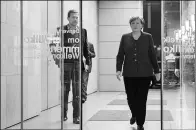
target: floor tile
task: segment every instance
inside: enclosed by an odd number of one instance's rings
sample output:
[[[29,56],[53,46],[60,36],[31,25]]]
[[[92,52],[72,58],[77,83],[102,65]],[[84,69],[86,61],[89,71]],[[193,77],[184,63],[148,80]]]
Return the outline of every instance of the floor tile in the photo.
[[[132,125],[129,124],[129,121],[90,121],[84,126],[84,130],[136,130],[137,126],[136,124]],[[145,130],[161,130],[161,126],[160,124],[162,123],[158,122],[152,121],[150,122],[145,122],[144,126]],[[164,128],[169,129],[171,128],[170,122],[165,122],[164,124]]]
[[[122,95],[121,92],[99,92],[88,95],[87,101],[83,105],[83,130],[135,130],[136,124],[131,126],[128,121],[88,121],[92,116],[100,110],[129,110],[128,105],[108,105],[109,102],[116,99],[126,99],[126,95]],[[192,104],[193,104],[192,97],[195,95],[189,95],[186,93],[187,95],[182,97],[179,90],[170,90],[164,91],[163,99],[167,101],[167,105],[164,105],[163,108],[165,110],[169,110],[174,118],[174,121],[164,121],[163,126],[164,130],[185,129],[193,129],[195,125],[195,109]],[[60,129],[60,117],[61,111],[60,105],[45,111],[44,111],[38,116],[29,120],[24,123],[24,128],[33,129]],[[68,115],[68,120],[65,122],[63,124],[64,129],[79,129],[79,125],[76,125],[71,122],[73,121],[72,116],[73,110],[72,103],[67,104],[69,108]],[[161,130],[161,126],[160,121],[146,121],[144,125],[145,130]],[[153,91],[149,93],[148,99],[160,99],[160,91]],[[159,105],[147,105],[147,110],[160,110],[161,106]],[[8,129],[16,129],[21,126],[17,125]],[[191,89],[186,91],[192,91]]]

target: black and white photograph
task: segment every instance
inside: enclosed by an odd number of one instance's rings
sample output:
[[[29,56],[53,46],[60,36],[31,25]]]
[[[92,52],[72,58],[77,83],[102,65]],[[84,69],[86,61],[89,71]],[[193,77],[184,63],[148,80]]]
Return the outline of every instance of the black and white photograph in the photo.
[[[158,1],[142,0],[137,1],[129,0],[94,0],[90,1],[86,0],[42,1],[5,1],[0,1],[1,7],[1,27],[0,40],[1,61],[0,114],[0,129],[5,130],[9,129],[16,130],[30,130],[35,129],[40,130],[44,129],[51,130],[195,130],[196,126],[195,117],[196,88],[195,31],[195,1],[191,0],[186,1],[182,0],[171,1],[167,0]]]

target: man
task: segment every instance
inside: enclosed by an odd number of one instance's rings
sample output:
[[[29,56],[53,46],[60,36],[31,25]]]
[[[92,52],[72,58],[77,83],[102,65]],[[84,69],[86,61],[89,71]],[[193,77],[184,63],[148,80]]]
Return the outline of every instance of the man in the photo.
[[[79,124],[80,122],[79,115],[80,109],[79,82],[79,46],[80,40],[79,42],[80,37],[78,23],[78,12],[75,10],[71,10],[68,12],[68,16],[67,18],[69,22],[70,23],[64,26],[63,25],[63,29],[60,29],[60,27],[57,28],[58,32],[60,30],[61,33],[63,33],[64,42],[63,49],[64,50],[62,58],[64,63],[64,85],[65,89],[64,94],[64,121],[68,120],[67,116],[68,108],[68,100],[70,88],[70,83],[72,79],[72,87],[73,99],[72,103],[73,109],[73,123],[75,124]],[[81,70],[84,71],[88,71],[89,59],[88,49],[87,40],[87,33],[86,29],[82,29],[82,39],[81,46],[82,50],[81,55],[82,58],[85,57],[86,61],[86,67],[82,61],[81,65]],[[60,65],[59,59],[55,59],[55,62],[59,67]]]
[[[89,73],[91,73],[92,65],[92,58],[96,57],[95,56],[95,53],[93,44],[89,42],[88,41],[89,56],[90,60],[89,58],[89,67],[88,71],[83,71],[82,76],[83,76],[82,79],[83,80],[82,83],[82,103],[84,103],[87,99],[87,87],[88,83]]]

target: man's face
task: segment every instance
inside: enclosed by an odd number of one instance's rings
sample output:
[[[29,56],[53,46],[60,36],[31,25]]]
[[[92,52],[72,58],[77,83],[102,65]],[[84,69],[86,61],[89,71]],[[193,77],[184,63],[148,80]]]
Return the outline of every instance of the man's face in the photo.
[[[69,24],[74,25],[72,26],[76,26],[78,23],[78,13],[72,13],[71,12],[70,17],[68,17]]]

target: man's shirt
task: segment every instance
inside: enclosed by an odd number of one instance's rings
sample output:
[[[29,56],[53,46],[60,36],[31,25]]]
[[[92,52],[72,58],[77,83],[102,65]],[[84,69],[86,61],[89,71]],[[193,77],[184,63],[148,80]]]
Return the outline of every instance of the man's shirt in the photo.
[[[74,29],[73,30],[69,24],[63,27],[63,30],[60,30],[60,27],[56,28],[61,32],[59,34],[63,33],[63,38],[61,39],[65,42],[63,42],[63,46],[61,48],[61,44],[56,44],[57,46],[56,50],[59,50],[57,55],[59,55],[61,55],[57,57],[57,56],[53,58],[58,60],[63,59],[64,61],[64,63],[73,63],[75,61],[79,61],[80,51],[80,44],[82,49],[81,55],[83,58],[83,54],[87,62],[86,63],[88,66],[89,64],[89,56],[88,52],[87,37],[87,33],[86,29],[82,29],[82,38],[81,36],[82,42],[80,42],[80,28],[78,26]],[[60,51],[60,54],[59,53]],[[83,68],[83,65],[82,66]]]

